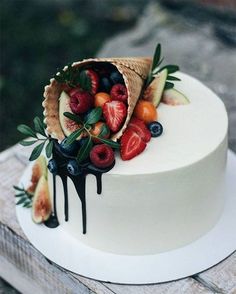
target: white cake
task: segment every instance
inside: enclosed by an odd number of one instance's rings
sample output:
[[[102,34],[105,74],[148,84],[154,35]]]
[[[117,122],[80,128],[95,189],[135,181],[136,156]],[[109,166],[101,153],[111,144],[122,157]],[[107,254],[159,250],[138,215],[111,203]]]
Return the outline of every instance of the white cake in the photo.
[[[118,254],[141,255],[158,253],[178,248],[196,240],[209,231],[217,223],[224,206],[224,196],[222,192],[225,171],[227,147],[227,133],[228,123],[226,111],[223,103],[211,90],[195,79],[183,73],[178,73],[181,81],[175,86],[190,99],[190,104],[173,107],[161,103],[158,108],[159,120],[164,127],[164,132],[162,136],[150,142],[143,153],[131,160],[124,163],[117,154],[115,167],[103,176],[102,195],[96,195],[96,181],[94,175],[88,175],[86,187],[87,215],[87,233],[82,235],[82,227],[81,204],[72,182],[68,179],[69,201],[69,222],[64,222],[64,197],[61,181],[57,177],[57,210],[59,221],[63,229],[85,244],[97,249]],[[49,184],[52,191],[52,176],[49,174]]]

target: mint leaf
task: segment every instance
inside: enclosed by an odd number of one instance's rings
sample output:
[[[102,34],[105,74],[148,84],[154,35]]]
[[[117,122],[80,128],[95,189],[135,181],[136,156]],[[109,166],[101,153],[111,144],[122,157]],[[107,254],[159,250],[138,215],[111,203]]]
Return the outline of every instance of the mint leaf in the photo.
[[[87,141],[83,144],[79,150],[77,157],[77,161],[80,163],[82,162],[88,157],[91,150],[93,146],[92,140],[90,136]]]
[[[37,140],[29,141],[25,141],[23,140],[18,143],[21,144],[23,146],[29,146],[37,142]]]
[[[16,205],[19,205],[23,203],[27,200],[29,199],[27,197],[23,197],[17,201]]]
[[[84,128],[83,127],[79,129],[78,129],[69,135],[67,138],[65,145],[68,146],[74,142],[81,134],[83,132]]]
[[[101,107],[97,107],[95,108],[88,114],[87,119],[85,123],[85,125],[89,124],[88,125],[94,124],[100,120],[102,113],[102,109]]]
[[[177,78],[178,77],[168,75],[167,78],[167,80],[174,81],[181,81],[181,79]]]
[[[105,124],[103,124],[102,127],[101,131],[98,136],[98,137],[102,137],[102,138],[109,134],[110,132],[110,131],[107,125]]]
[[[64,112],[63,115],[68,118],[74,121],[79,124],[83,124],[83,122],[81,118],[77,115],[73,114],[69,112]]]
[[[46,137],[46,134],[44,129],[44,125],[40,119],[40,118],[36,116],[33,121],[34,121],[34,123],[35,131],[42,135],[42,136]]]
[[[38,158],[40,155],[43,149],[45,142],[45,141],[42,143],[41,143],[34,148],[30,156],[29,160],[32,161]]]
[[[166,90],[170,89],[174,87],[174,84],[170,82],[166,82],[165,85],[164,90]]]
[[[101,141],[103,143],[107,145],[108,145],[113,148],[118,149],[120,148],[120,144],[111,140],[102,138],[101,137],[97,137],[97,139]]]
[[[157,44],[154,55],[153,59],[152,68],[152,72],[154,68],[156,68],[160,60],[161,54],[161,45],[159,44]]]
[[[13,185],[13,188],[18,191],[24,191],[24,188],[23,188]]]
[[[46,154],[47,158],[50,158],[52,154],[53,146],[53,142],[54,141],[50,140],[47,145],[46,148]]]
[[[37,136],[35,132],[35,131],[32,130],[29,126],[22,124],[20,125],[18,125],[17,128],[18,131],[27,136],[34,137],[32,138],[37,138]]]
[[[168,73],[169,74],[173,73],[179,70],[179,66],[175,65],[167,65],[163,67],[159,70],[162,71],[163,69],[167,69]]]
[[[15,193],[15,197],[21,197],[25,195],[25,194],[24,190],[22,193],[16,194]]]

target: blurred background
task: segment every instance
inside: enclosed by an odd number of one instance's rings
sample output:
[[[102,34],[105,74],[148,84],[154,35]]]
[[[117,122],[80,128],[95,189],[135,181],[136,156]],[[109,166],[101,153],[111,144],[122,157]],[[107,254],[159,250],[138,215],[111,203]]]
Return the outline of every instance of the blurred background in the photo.
[[[16,130],[16,126],[20,123],[31,124],[34,115],[42,116],[42,109],[41,105],[43,89],[57,69],[73,61],[88,57],[101,56],[152,55],[157,41],[162,44],[165,60],[180,66],[181,70],[193,75],[203,81],[222,97],[229,111],[229,115],[236,125],[236,105],[235,100],[236,82],[236,0],[198,0],[194,1],[176,0],[149,1],[145,0],[66,0],[0,0],[0,19],[1,23],[0,40],[0,50],[1,54],[0,67],[0,124],[1,128],[0,145],[0,151],[5,149],[19,141],[22,137]],[[230,128],[230,145],[235,149],[236,137],[236,131]]]

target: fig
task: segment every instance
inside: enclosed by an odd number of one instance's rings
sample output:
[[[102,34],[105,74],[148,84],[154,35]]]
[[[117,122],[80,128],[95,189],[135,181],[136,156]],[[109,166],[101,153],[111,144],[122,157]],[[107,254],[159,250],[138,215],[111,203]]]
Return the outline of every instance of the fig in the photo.
[[[166,80],[168,73],[167,69],[165,69],[161,71],[144,91],[143,99],[153,103],[153,104],[156,108],[159,104],[160,103],[163,92],[165,85]]]
[[[164,91],[161,102],[165,103],[166,104],[174,106],[179,105],[185,105],[190,103],[189,99],[183,94],[177,90],[173,88],[172,89],[166,90]]]
[[[50,197],[48,182],[45,176],[43,175],[42,175],[39,181],[34,194],[32,205],[32,218],[35,223],[41,223],[45,221],[49,218],[52,211],[52,207]]]
[[[61,127],[65,135],[68,136],[73,132],[79,128],[79,125],[75,122],[64,116],[64,112],[68,112],[73,113],[70,106],[70,96],[68,95],[63,91],[60,96],[59,101],[59,118]]]
[[[31,181],[29,186],[26,190],[29,194],[33,196],[34,193],[37,185],[42,175],[44,175],[47,179],[47,166],[46,159],[42,154],[34,163],[32,170]]]

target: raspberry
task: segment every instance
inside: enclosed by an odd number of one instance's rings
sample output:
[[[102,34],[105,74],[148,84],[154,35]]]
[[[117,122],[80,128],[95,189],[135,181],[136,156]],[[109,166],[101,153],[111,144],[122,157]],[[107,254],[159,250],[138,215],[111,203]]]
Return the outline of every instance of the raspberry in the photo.
[[[93,147],[90,153],[90,159],[93,164],[97,167],[101,168],[105,168],[111,166],[115,159],[114,152],[111,147],[105,144],[101,144]]]
[[[128,96],[127,90],[125,86],[126,85],[119,84],[117,84],[113,86],[111,90],[110,95],[113,100],[119,100],[117,101],[127,102]]]
[[[81,114],[86,112],[93,106],[94,102],[94,97],[89,93],[84,91],[78,90],[74,90],[72,91],[74,92],[70,91],[70,106],[72,111],[77,114]]]

